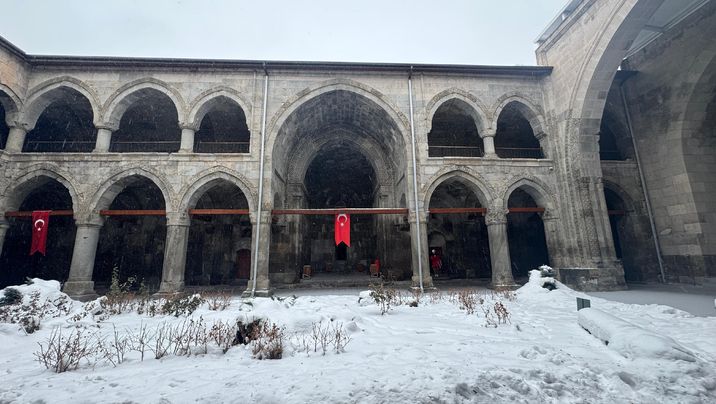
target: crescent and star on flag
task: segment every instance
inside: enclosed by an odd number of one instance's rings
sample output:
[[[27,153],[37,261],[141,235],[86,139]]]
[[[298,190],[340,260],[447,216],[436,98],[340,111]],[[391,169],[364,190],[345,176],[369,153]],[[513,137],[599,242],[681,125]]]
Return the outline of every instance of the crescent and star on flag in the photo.
[[[46,255],[46,245],[48,230],[50,211],[32,211],[33,228],[30,253],[28,254],[32,255],[37,252],[43,255]]]
[[[341,243],[343,243],[350,248],[350,215],[348,214],[342,213],[335,216],[335,244],[338,245]]]

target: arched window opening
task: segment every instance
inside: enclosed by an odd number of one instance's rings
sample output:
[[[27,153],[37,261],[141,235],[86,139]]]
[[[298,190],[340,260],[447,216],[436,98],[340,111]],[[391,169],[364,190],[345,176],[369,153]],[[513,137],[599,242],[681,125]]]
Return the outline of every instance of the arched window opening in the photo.
[[[9,134],[9,128],[6,122],[6,113],[3,105],[0,102],[0,149],[5,149],[7,141]]]
[[[523,212],[511,211],[508,215],[508,239],[513,276],[516,280],[520,278],[526,278],[530,270],[535,269],[542,265],[549,265],[549,257],[543,221],[539,212]],[[538,208],[537,204],[530,194],[519,187],[510,196],[508,200],[508,208]]]
[[[91,105],[85,96],[75,90],[63,87],[53,90],[55,100],[48,105],[40,115],[33,129],[27,133],[23,147],[23,152],[91,152],[95,147],[97,131],[93,123],[93,113]]]
[[[7,218],[11,226],[7,231],[2,253],[0,257],[0,289],[10,285],[23,284],[26,278],[38,278],[63,282],[68,279],[75,237],[75,224],[72,216],[50,216],[46,245],[46,255],[36,253],[30,256],[33,225],[31,218],[27,217],[15,217]],[[68,190],[60,183],[53,179],[43,177],[34,190],[27,195],[19,207],[19,211],[52,210],[73,210],[72,199]]]
[[[517,102],[509,102],[502,110],[498,118],[495,139],[495,149],[498,157],[505,158],[531,158],[538,159],[545,158],[539,142],[535,135],[531,125],[522,112]]]
[[[219,97],[213,104],[211,108],[202,119],[199,129],[195,135],[194,151],[201,153],[250,153],[250,132],[247,125],[245,113],[237,103],[225,97]]]
[[[171,99],[163,93],[153,89],[142,89],[131,95],[133,101],[121,117],[119,129],[113,133],[110,148],[110,152],[174,152],[179,150],[181,139],[181,130],[179,126],[177,109]]]
[[[95,262],[93,278],[96,290],[100,293],[109,289],[114,272],[120,282],[125,282],[131,278],[135,280],[134,286],[138,288],[142,284],[149,290],[157,290],[161,279],[166,235],[166,220],[164,216],[129,215],[131,216],[107,216],[101,230]],[[136,177],[117,195],[109,206],[109,210],[165,210],[165,202],[161,190],[149,179],[142,177]]]
[[[479,135],[472,107],[463,101],[454,98],[442,104],[434,114],[431,130],[428,134],[428,153],[430,157],[482,157],[484,153],[482,140]]]
[[[435,213],[431,212],[428,221],[428,236],[429,250],[427,254],[434,260],[433,256],[439,256],[439,269],[432,268],[436,265],[430,265],[431,273],[436,280],[447,279],[453,279],[480,278],[489,279],[492,275],[487,228],[483,214],[478,212],[472,213]],[[432,194],[429,204],[429,209],[444,208],[481,208],[482,206],[477,196],[470,186],[458,179],[448,179],[439,185]]]
[[[600,160],[611,160],[618,161],[625,160],[617,144],[616,136],[609,125],[603,119],[600,130],[599,137]]]
[[[192,215],[189,236],[185,281],[187,286],[220,285],[233,285],[244,284],[250,278],[251,258],[251,248],[252,226],[248,215]],[[248,209],[248,203],[244,195],[236,185],[223,181],[219,181],[211,187],[199,198],[194,209]]]

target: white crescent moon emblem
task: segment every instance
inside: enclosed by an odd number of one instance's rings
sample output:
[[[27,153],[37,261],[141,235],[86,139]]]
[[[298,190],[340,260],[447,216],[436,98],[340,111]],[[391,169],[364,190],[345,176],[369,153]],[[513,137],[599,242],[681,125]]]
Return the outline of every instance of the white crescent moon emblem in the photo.
[[[346,223],[348,219],[346,215],[347,214],[339,214],[336,219],[340,224],[342,227]],[[341,219],[342,218],[345,220],[341,221]]]
[[[39,231],[45,225],[45,221],[43,219],[39,219],[34,222],[34,227]],[[42,223],[39,225],[38,227],[38,223]]]

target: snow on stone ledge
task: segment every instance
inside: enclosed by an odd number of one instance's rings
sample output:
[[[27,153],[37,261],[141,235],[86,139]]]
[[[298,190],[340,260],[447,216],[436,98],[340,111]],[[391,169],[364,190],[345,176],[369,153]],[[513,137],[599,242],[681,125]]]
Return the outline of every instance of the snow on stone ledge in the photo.
[[[586,308],[578,311],[578,324],[594,336],[604,342],[610,348],[627,358],[645,357],[650,358],[673,360],[680,360],[694,362],[696,359],[690,351],[671,338],[643,328],[595,308]]]

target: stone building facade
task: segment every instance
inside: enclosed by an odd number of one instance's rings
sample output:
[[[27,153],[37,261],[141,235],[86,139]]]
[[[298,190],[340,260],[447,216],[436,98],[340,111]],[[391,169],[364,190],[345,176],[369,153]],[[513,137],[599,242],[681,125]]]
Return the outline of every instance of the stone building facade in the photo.
[[[712,138],[716,121],[714,66],[714,2],[704,1],[635,52],[629,46],[653,20],[671,12],[669,0],[584,0],[571,2],[559,20],[539,39],[538,66],[521,67],[228,61],[44,56],[27,55],[6,41],[0,41],[0,186],[0,264],[3,283],[13,283],[18,276],[50,276],[64,281],[64,290],[77,297],[90,296],[107,285],[113,271],[145,280],[162,292],[178,291],[186,285],[232,284],[246,278],[249,292],[263,294],[280,284],[296,282],[305,264],[323,272],[355,272],[379,258],[386,274],[427,288],[434,283],[427,254],[438,251],[451,277],[491,279],[494,286],[509,286],[538,264],[547,263],[558,269],[563,280],[583,289],[624,288],[626,280],[698,280],[715,274],[711,264],[716,248],[710,167],[716,162]],[[349,250],[332,244],[333,216],[296,214],[299,209],[383,209],[382,213],[352,215],[354,238]],[[18,212],[52,209],[48,256],[26,256],[31,223]]]

